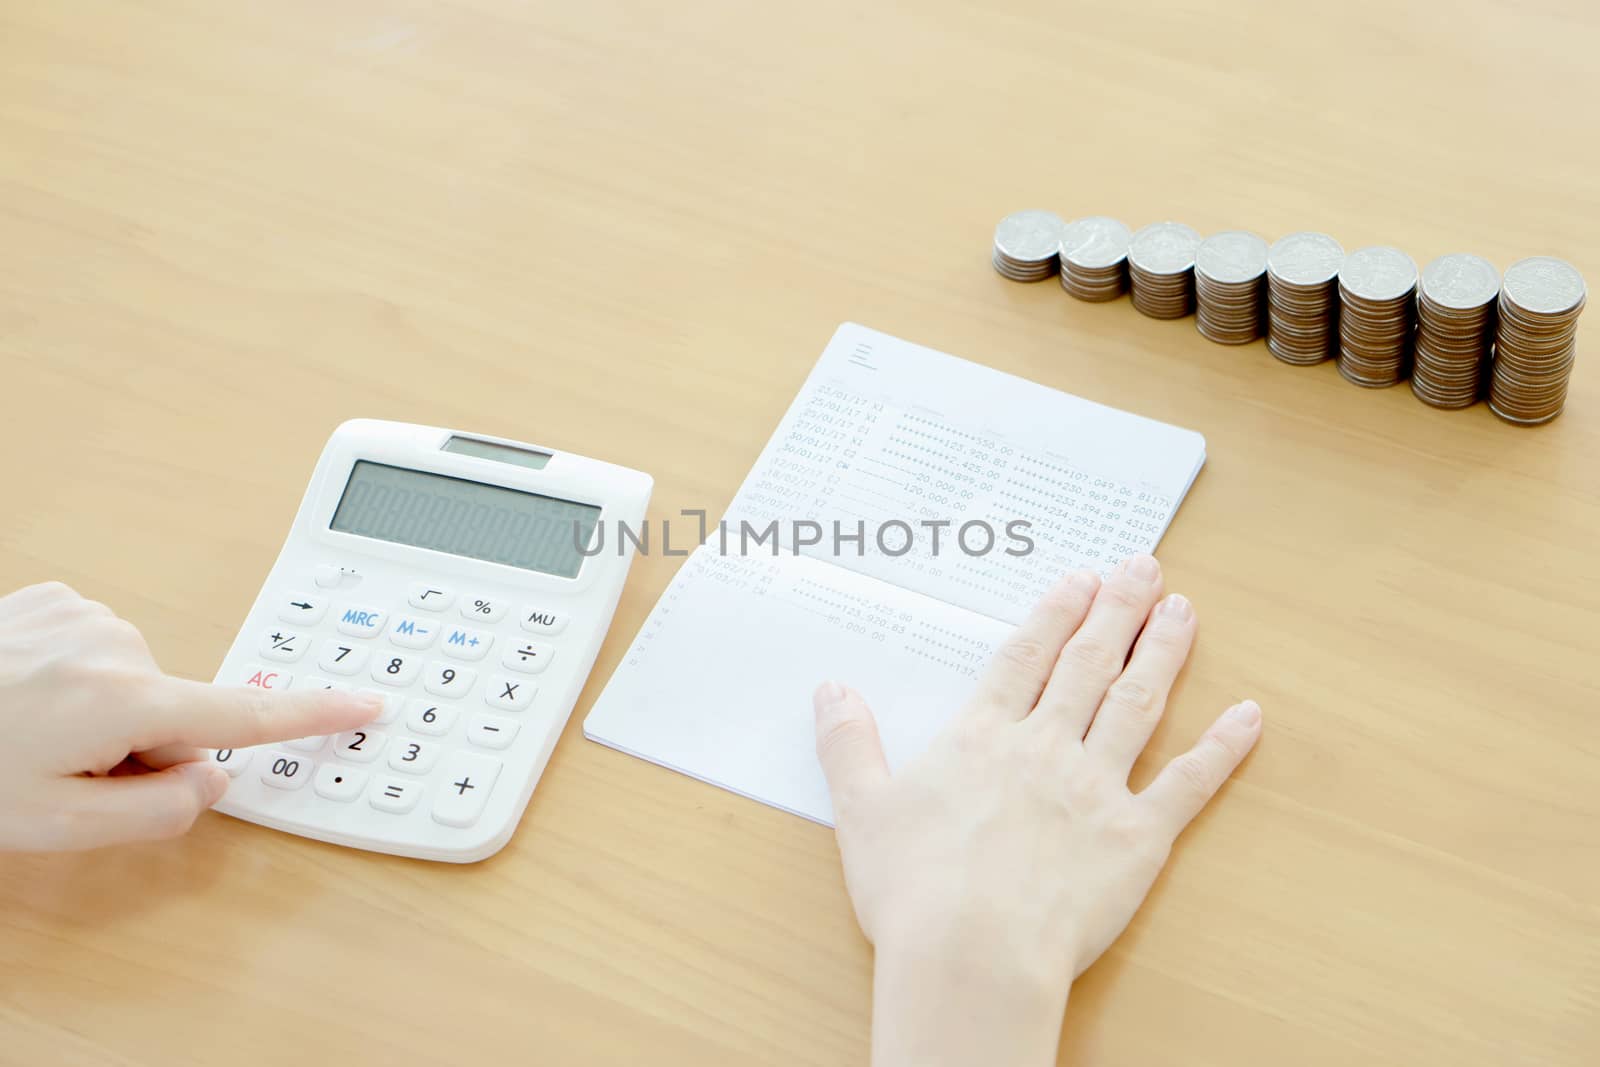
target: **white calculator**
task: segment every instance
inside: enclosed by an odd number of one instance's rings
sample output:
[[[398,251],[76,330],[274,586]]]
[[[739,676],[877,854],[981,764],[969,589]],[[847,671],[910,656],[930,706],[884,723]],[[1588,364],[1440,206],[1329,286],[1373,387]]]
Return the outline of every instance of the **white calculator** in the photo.
[[[359,730],[212,754],[233,779],[216,810],[285,831],[348,846],[432,860],[473,862],[494,854],[509,840],[578,697],[612,617],[632,558],[632,538],[617,536],[620,523],[639,531],[653,483],[647,474],[592,459],[496,438],[393,422],[354,420],[339,426],[324,449],[280,554],[215,678],[218,684],[282,688],[362,689],[385,695],[383,717]]]

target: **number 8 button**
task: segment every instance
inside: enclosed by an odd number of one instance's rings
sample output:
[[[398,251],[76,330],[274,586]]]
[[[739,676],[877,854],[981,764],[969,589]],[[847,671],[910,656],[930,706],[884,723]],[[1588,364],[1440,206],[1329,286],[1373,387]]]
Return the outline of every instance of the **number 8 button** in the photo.
[[[421,671],[421,662],[419,658],[385,653],[375,656],[372,661],[371,677],[381,683],[394,686],[409,686]]]

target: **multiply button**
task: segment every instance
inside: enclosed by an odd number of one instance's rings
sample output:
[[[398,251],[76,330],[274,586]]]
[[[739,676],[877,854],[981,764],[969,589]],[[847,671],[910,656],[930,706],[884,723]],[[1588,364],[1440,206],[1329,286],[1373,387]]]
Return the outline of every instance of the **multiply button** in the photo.
[[[522,628],[529,632],[551,635],[558,633],[566,626],[569,617],[564,613],[559,613],[537,607],[531,607],[525,613],[521,621]]]
[[[340,632],[360,637],[374,636],[382,631],[386,616],[385,612],[357,606],[346,606],[340,614],[337,623],[337,628]]]
[[[545,669],[553,655],[553,650],[550,646],[530,641],[520,643],[507,649],[502,658],[503,665],[510,670],[528,674],[539,673]]]
[[[485,700],[490,706],[506,710],[520,711],[526,709],[532,701],[537,690],[534,684],[524,679],[501,676],[491,676],[485,691]]]
[[[484,632],[467,628],[456,627],[448,630],[444,639],[442,647],[445,653],[457,658],[472,661],[482,659],[493,643],[493,635]]]
[[[457,750],[445,763],[432,813],[435,820],[444,825],[460,828],[471,826],[481,815],[501,767],[500,761],[491,757]]]

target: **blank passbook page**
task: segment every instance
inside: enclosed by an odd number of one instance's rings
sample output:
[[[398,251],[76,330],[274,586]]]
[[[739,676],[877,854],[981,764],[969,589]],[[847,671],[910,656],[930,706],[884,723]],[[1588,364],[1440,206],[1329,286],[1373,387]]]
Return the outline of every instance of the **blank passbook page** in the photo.
[[[1202,435],[1104,406],[852,324],[838,329],[723,517],[685,563],[648,618],[585,722],[585,736],[625,752],[816,821],[832,824],[831,806],[814,751],[811,693],[822,680],[837,679],[861,692],[877,716],[891,768],[915,756],[966,698],[982,666],[1039,595],[1065,572],[1087,566],[1105,572],[1128,555],[1153,551],[1206,458]]]

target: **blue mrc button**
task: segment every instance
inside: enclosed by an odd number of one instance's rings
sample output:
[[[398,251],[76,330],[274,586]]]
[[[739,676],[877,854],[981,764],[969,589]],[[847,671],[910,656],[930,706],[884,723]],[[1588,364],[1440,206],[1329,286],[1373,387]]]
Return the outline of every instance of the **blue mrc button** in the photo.
[[[347,606],[339,610],[337,620],[338,631],[355,636],[373,636],[382,630],[386,617],[385,612],[359,606]]]

